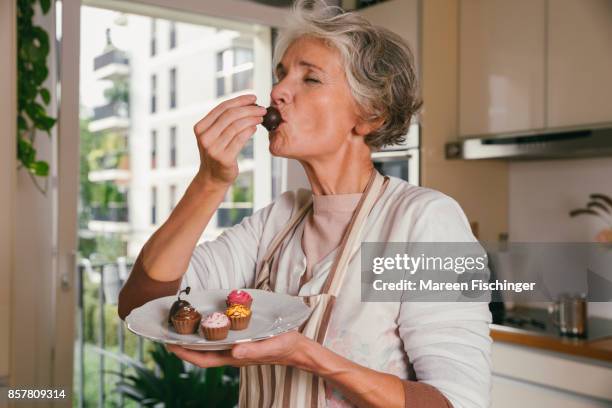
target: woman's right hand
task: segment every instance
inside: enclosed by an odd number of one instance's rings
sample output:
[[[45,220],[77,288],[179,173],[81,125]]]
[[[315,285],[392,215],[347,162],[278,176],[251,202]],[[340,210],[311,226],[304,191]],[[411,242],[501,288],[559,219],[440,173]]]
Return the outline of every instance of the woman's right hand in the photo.
[[[267,108],[255,105],[256,95],[242,95],[220,103],[202,119],[194,125],[194,131],[197,141],[200,157],[200,167],[198,175],[209,182],[224,186],[228,186],[232,184],[238,175],[238,166],[237,159],[239,152],[256,130],[256,125],[261,124]]]

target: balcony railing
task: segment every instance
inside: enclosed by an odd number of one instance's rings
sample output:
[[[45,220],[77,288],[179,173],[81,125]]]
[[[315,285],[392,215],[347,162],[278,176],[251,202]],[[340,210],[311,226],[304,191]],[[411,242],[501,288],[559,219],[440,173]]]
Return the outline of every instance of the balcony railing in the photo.
[[[107,52],[98,56],[94,60],[94,70],[98,70],[103,68],[111,64],[128,65],[129,61],[128,57],[126,53],[120,50],[115,49]]]
[[[122,153],[109,153],[95,159],[95,166],[92,171],[100,170],[121,169],[129,169],[129,155],[126,153],[120,152]]]
[[[109,80],[113,81],[127,78],[130,72],[129,61],[127,54],[119,50],[116,49],[105,52],[94,59],[94,75],[97,80]]]
[[[88,128],[91,132],[114,131],[124,131],[128,129],[130,125],[129,112],[129,107],[127,103],[122,101],[118,101],[94,108],[94,114]]]
[[[119,222],[128,222],[129,218],[128,208],[127,204],[119,203],[108,203],[110,204],[106,207],[91,205],[91,211],[92,219],[96,221]]]
[[[113,363],[116,367],[118,361],[118,371],[121,375],[125,374],[127,367],[121,362],[123,357],[137,358],[142,363],[145,358],[143,337],[135,337],[132,333],[127,334],[123,322],[119,320],[115,308],[118,302],[118,294],[131,269],[131,264],[121,258],[115,263],[106,263],[94,264],[87,259],[80,259],[77,271],[77,336],[75,348],[75,391],[77,399],[77,407],[93,406],[95,398],[99,407],[109,406],[108,395],[108,388],[113,385],[112,378],[107,371]],[[92,387],[86,387],[86,372],[98,376],[97,391],[92,394]],[[136,343],[136,356],[129,356],[126,352],[126,339],[129,335],[131,341]],[[118,406],[124,406],[124,398],[122,394],[113,393],[117,398]],[[110,330],[117,331],[116,337],[110,341],[109,336]],[[87,382],[92,381],[91,377],[87,377]]]
[[[94,114],[92,120],[94,121],[101,120],[113,117],[123,118],[125,119],[129,118],[129,114],[128,105],[123,102],[113,102],[106,105],[94,108]]]

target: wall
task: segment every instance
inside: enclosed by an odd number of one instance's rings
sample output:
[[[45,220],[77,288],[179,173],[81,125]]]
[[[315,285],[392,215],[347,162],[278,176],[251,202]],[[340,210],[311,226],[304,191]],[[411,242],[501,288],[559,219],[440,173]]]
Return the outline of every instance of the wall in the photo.
[[[17,102],[16,93],[16,64],[0,64],[0,92],[3,96],[0,100],[0,152],[0,328],[0,385],[0,395],[4,395],[4,387],[7,383],[10,372],[11,294],[11,273],[13,266],[13,236],[15,203],[14,202],[14,193],[16,186],[15,136],[16,129],[14,117]],[[16,55],[16,7],[15,2],[0,2],[0,55],[12,57]]]
[[[29,174],[23,169],[17,171],[17,189],[13,196],[16,200],[14,238],[14,267],[12,277],[11,293],[12,297],[11,326],[12,345],[11,350],[11,385],[26,388],[48,386],[52,384],[53,316],[53,297],[54,253],[54,198],[53,183],[49,183],[46,194],[42,194],[35,186]],[[51,104],[47,111],[52,117],[57,117],[54,87],[56,83],[55,56],[55,8],[51,8],[47,15],[43,16],[37,6],[34,24],[44,28],[49,34],[50,50],[47,62],[49,69],[49,75],[43,86],[51,91]],[[39,159],[47,161],[50,165],[52,175],[55,164],[53,158],[53,140],[42,132],[37,132],[35,147]],[[57,131],[57,125],[51,133],[54,139]],[[44,185],[46,181],[39,179],[39,184]]]
[[[509,236],[511,241],[520,242],[593,242],[598,231],[602,229],[602,224],[592,217],[583,216],[576,218],[570,218],[567,213],[572,209],[585,206],[590,193],[600,192],[612,196],[612,158],[592,158],[586,159],[517,162],[510,163],[509,186]],[[612,317],[612,303],[590,303],[590,314]]]

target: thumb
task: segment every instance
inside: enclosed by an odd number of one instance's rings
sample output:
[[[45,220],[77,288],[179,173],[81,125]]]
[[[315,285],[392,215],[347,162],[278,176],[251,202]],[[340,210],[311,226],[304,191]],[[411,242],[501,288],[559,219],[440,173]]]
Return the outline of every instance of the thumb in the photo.
[[[250,351],[251,351],[249,345],[244,344],[246,345],[237,345],[232,348],[232,350],[231,354],[233,358],[240,359],[246,358],[251,354]]]

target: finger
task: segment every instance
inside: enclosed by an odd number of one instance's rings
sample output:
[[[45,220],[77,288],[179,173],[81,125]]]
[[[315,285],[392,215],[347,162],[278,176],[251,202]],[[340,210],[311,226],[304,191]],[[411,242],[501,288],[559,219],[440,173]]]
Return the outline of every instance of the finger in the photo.
[[[235,345],[231,351],[231,356],[238,360],[246,360],[269,363],[282,361],[286,356],[287,352],[285,348],[279,346],[278,339],[268,339],[249,343]]]
[[[250,116],[236,121],[229,125],[217,138],[214,143],[211,147],[211,149],[217,149],[222,150],[226,149],[230,142],[240,133],[246,129],[254,127],[259,124],[263,122],[263,117],[254,117]]]
[[[168,349],[180,359],[191,363],[197,366],[205,368],[208,367],[215,367],[229,365],[237,365],[238,361],[233,358],[228,350],[216,351],[198,351],[186,349],[182,347],[174,345],[169,345]]]
[[[256,126],[248,127],[236,135],[234,137],[225,148],[225,153],[227,157],[236,158],[239,152],[244,146],[249,139],[256,131]]]
[[[231,108],[222,113],[212,125],[208,129],[208,133],[214,135],[219,135],[223,132],[235,122],[243,118],[252,117],[259,117],[263,118],[266,112],[266,108],[256,105],[244,106]]]
[[[252,104],[257,100],[255,95],[250,94],[248,95],[242,95],[228,100],[221,103],[208,113],[207,115],[194,125],[194,132],[197,136],[202,133],[212,125],[217,119],[220,115],[228,109],[241,106],[247,106]]]
[[[219,117],[215,123],[202,134],[198,136],[201,145],[207,149],[211,148],[217,141],[221,134],[227,130],[236,132],[235,127],[232,128],[233,124],[239,120],[251,118],[256,121],[258,118],[262,118],[265,113],[265,108],[253,105],[253,106],[231,108],[227,110]]]

